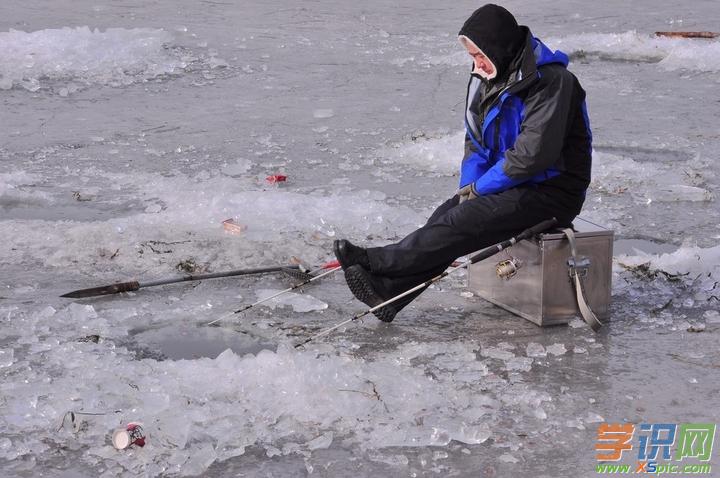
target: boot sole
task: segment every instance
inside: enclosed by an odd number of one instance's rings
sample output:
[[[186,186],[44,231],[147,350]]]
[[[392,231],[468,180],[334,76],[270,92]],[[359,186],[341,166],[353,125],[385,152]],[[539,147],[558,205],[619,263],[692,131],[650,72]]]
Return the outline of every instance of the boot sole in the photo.
[[[348,268],[345,272],[345,278],[349,288],[355,297],[370,307],[374,307],[386,301],[373,289],[370,278],[369,273],[360,266],[356,265]],[[377,318],[384,322],[392,322],[398,311],[391,305],[387,305],[373,312]]]

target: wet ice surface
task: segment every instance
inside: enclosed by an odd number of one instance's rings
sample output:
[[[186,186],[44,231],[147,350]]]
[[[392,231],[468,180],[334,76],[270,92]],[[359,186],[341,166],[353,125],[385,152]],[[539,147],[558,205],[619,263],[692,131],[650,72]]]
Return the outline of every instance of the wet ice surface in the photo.
[[[289,263],[294,255],[315,266],[329,260],[332,240],[344,236],[366,246],[393,242],[419,225],[456,187],[467,64],[453,36],[475,4],[324,3],[289,8],[280,2],[235,6],[213,1],[182,10],[166,0],[138,7],[79,1],[49,11],[30,2],[11,2],[0,26],[0,59],[3,137],[0,147],[0,255],[3,273],[0,294],[0,461],[4,476],[35,476],[39,470],[63,470],[67,476],[181,475],[312,476],[514,476],[572,476],[592,470],[597,422],[718,422],[720,303],[718,176],[717,42],[652,38],[653,30],[713,30],[719,16],[712,2],[694,5],[694,17],[677,6],[638,2],[621,7],[515,2],[507,5],[552,46],[566,48],[587,91],[595,142],[594,178],[582,216],[616,230],[612,322],[598,335],[579,321],[543,330],[467,294],[462,275],[440,282],[388,325],[368,317],[298,351],[293,344],[360,311],[339,274],[210,327],[202,325],[294,283],[284,275],[232,278],[144,289],[131,294],[73,301],[56,297],[70,290],[130,279],[151,280],[178,275],[178,269],[206,272]],[[129,421],[142,421],[149,436],[146,448],[116,452],[107,440],[112,428]],[[108,413],[82,417],[78,430],[57,427],[68,410]],[[220,222],[231,217],[246,228],[239,235],[224,231]],[[287,183],[271,184],[267,175],[287,174]]]

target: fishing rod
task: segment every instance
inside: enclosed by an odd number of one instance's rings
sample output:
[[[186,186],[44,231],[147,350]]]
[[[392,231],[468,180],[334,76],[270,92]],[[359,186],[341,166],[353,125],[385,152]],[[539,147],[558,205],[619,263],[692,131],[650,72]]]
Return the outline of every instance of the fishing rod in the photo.
[[[466,268],[470,265],[488,258],[517,243],[522,240],[531,238],[536,235],[553,227],[557,224],[557,219],[553,217],[523,231],[518,235],[489,247],[482,250],[457,266],[446,270],[441,274],[373,307],[355,315],[353,317],[327,329],[311,336],[302,342],[298,343],[293,347],[298,348],[318,338],[329,334],[333,331],[347,324],[355,321],[414,292],[429,286],[445,277],[458,271]]]
[[[246,311],[254,307],[279,296],[286,293],[290,292],[333,273],[342,268],[337,261],[333,261],[326,264],[320,268],[310,272],[309,273],[312,277],[302,282],[263,299],[259,300],[254,303],[245,306],[239,309],[229,313],[219,318],[205,324],[206,326],[210,326],[216,323]],[[325,269],[331,269],[317,276],[312,275],[315,273]]]
[[[78,290],[67,293],[60,296],[66,298],[85,298],[134,291],[144,288],[181,282],[193,281],[226,277],[257,274],[275,272],[282,272],[296,279],[302,280],[306,280],[312,277],[309,270],[305,267],[301,265],[288,265],[286,266],[279,266],[237,270],[205,274],[197,274],[146,282],[131,281]]]

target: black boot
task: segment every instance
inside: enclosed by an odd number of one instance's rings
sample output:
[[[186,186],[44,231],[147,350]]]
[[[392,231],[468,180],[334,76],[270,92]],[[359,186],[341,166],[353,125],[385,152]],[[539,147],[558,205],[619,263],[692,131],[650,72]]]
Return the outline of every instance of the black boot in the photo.
[[[361,265],[364,269],[369,270],[371,269],[368,256],[365,249],[354,245],[347,240],[335,240],[333,244],[333,250],[335,255],[343,269],[344,270],[356,264]]]
[[[360,265],[356,264],[349,267],[345,270],[345,279],[351,291],[356,298],[371,307],[375,307],[388,299],[376,290],[376,288],[373,284],[371,274]],[[373,312],[376,317],[382,321],[387,322],[391,322],[397,313],[397,311],[393,304],[389,304]]]

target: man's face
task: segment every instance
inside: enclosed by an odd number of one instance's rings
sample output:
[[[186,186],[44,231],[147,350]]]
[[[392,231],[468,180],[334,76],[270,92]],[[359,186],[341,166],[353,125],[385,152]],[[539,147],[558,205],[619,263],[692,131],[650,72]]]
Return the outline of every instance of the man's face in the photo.
[[[473,59],[474,65],[473,72],[486,79],[493,79],[497,74],[496,68],[490,59],[468,38],[461,35],[460,40],[461,44],[465,47],[469,54]]]

